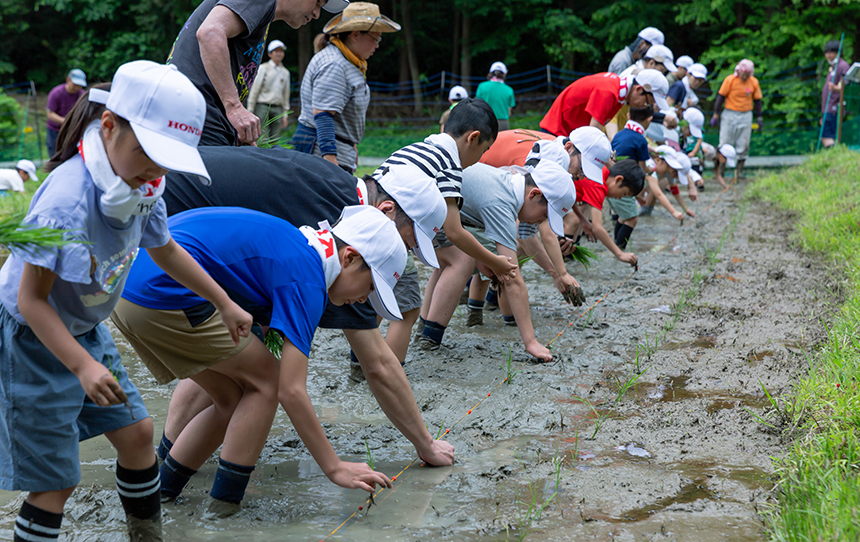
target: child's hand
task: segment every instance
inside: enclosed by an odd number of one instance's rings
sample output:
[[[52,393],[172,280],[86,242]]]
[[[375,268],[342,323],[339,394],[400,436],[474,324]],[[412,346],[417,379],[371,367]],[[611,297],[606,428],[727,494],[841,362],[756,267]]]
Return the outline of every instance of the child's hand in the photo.
[[[675,219],[680,221],[683,222],[684,218],[684,214],[679,211],[675,210],[672,213],[672,215]]]
[[[382,473],[374,471],[365,463],[356,463],[341,461],[331,473],[327,473],[328,478],[337,485],[349,489],[361,489],[373,493],[377,484],[388,488],[392,487],[392,483],[390,479]]]
[[[93,359],[87,363],[77,375],[86,394],[97,405],[106,407],[109,406],[122,404],[128,402],[128,397],[109,370],[103,365]]]
[[[699,198],[698,191],[693,188],[692,189],[692,184],[691,187],[689,191],[689,198],[692,202],[697,203],[699,203]]]
[[[248,337],[253,323],[253,317],[235,303],[231,301],[228,305],[218,308],[221,314],[222,320],[229,331],[234,344],[238,345],[240,341],[240,337]]]
[[[618,260],[622,262],[627,263],[634,267],[638,265],[638,259],[635,254],[631,253],[622,253],[617,256]]]
[[[534,342],[526,345],[525,348],[527,352],[542,362],[548,362],[552,361],[552,355],[548,349],[540,343],[535,340]]]
[[[495,262],[491,267],[492,271],[499,280],[504,283],[515,278],[519,266],[517,262],[505,256],[498,255],[494,258]]]
[[[686,208],[685,210],[686,214],[690,216],[691,217],[695,217],[695,213],[692,209]]]

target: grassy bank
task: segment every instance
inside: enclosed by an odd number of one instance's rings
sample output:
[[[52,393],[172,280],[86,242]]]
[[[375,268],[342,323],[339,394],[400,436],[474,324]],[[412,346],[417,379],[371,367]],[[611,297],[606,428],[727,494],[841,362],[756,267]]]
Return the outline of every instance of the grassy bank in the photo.
[[[857,190],[860,173],[860,153],[841,148],[818,154],[803,165],[760,179],[749,189],[752,195],[796,213],[797,239],[805,249],[823,254],[825,263],[841,273],[845,296],[844,305],[837,311],[829,328],[829,336],[821,348],[809,355],[810,369],[807,375],[797,383],[792,396],[783,398],[778,404],[784,429],[800,428],[801,432],[785,456],[777,460],[779,507],[770,514],[770,536],[775,541],[860,540],[860,352],[860,194]]]

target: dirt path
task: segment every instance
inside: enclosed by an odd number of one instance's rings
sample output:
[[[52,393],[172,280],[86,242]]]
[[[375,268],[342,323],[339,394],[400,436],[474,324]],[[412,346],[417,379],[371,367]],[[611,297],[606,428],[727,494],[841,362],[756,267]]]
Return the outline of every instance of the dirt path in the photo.
[[[524,270],[533,304],[532,314],[539,338],[546,343],[566,328],[552,349],[561,362],[548,365],[526,364],[515,329],[503,327],[499,313],[486,313],[484,327],[465,329],[465,314],[456,315],[439,353],[412,352],[405,368],[431,431],[457,423],[447,437],[457,448],[457,465],[435,470],[414,465],[398,477],[396,490],[381,493],[375,506],[347,522],[330,540],[456,541],[517,539],[530,528],[529,540],[696,540],[763,540],[760,509],[770,501],[771,456],[782,454],[786,443],[754,417],[765,416],[768,403],[759,381],[774,395],[788,390],[792,378],[807,369],[802,353],[822,337],[829,280],[815,262],[791,248],[786,218],[755,202],[741,212],[743,185],[723,196],[702,218],[681,230],[675,243],[656,253],[679,229],[665,212],[641,219],[631,246],[647,264],[586,317],[565,328],[579,313],[562,304],[550,281],[531,263]],[[231,520],[201,521],[199,508],[216,467],[208,463],[193,480],[182,503],[165,506],[167,540],[231,540],[251,534],[254,540],[323,540],[365,500],[361,492],[340,490],[324,479],[281,411],[251,483],[243,512]],[[353,384],[346,376],[347,344],[340,334],[320,331],[313,345],[309,391],[333,444],[342,457],[363,460],[368,446],[379,470],[395,475],[414,458],[414,449],[389,425],[364,384]],[[84,482],[67,510],[67,540],[122,540],[122,514],[112,484],[112,452],[103,439],[83,444]],[[630,272],[601,248],[601,262],[587,273],[575,268],[590,301],[597,300]],[[131,353],[123,354],[160,430],[170,389],[156,386]],[[7,494],[0,540],[9,540],[19,499]],[[524,371],[497,388],[504,377],[502,349],[513,342],[512,368]],[[619,385],[645,370],[619,399]],[[658,333],[674,320],[674,327],[653,344]],[[702,199],[709,203],[717,194],[708,190]],[[671,313],[680,301],[687,309]],[[553,495],[539,515],[536,509]]]

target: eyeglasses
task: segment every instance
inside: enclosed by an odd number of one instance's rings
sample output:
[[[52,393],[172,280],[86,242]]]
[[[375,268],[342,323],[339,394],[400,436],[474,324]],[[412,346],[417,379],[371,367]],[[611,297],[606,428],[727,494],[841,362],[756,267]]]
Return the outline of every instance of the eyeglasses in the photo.
[[[361,33],[366,35],[372,39],[374,39],[378,45],[382,40],[382,36],[376,37],[372,36],[369,31],[362,31]]]

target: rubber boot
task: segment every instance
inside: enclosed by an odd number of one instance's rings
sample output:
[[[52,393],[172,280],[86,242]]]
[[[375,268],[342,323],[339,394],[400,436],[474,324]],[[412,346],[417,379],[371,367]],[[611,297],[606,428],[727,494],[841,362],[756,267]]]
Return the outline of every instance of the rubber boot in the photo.
[[[208,520],[223,519],[236,514],[241,510],[241,503],[233,503],[207,497],[204,503],[204,512],[202,516],[203,518]]]
[[[161,513],[159,513],[148,519],[142,519],[131,516],[127,516],[126,520],[128,531],[130,538],[130,542],[163,542]]]
[[[740,180],[742,179],[746,179],[745,175],[743,173],[745,160],[738,160],[736,166],[736,178]]]

